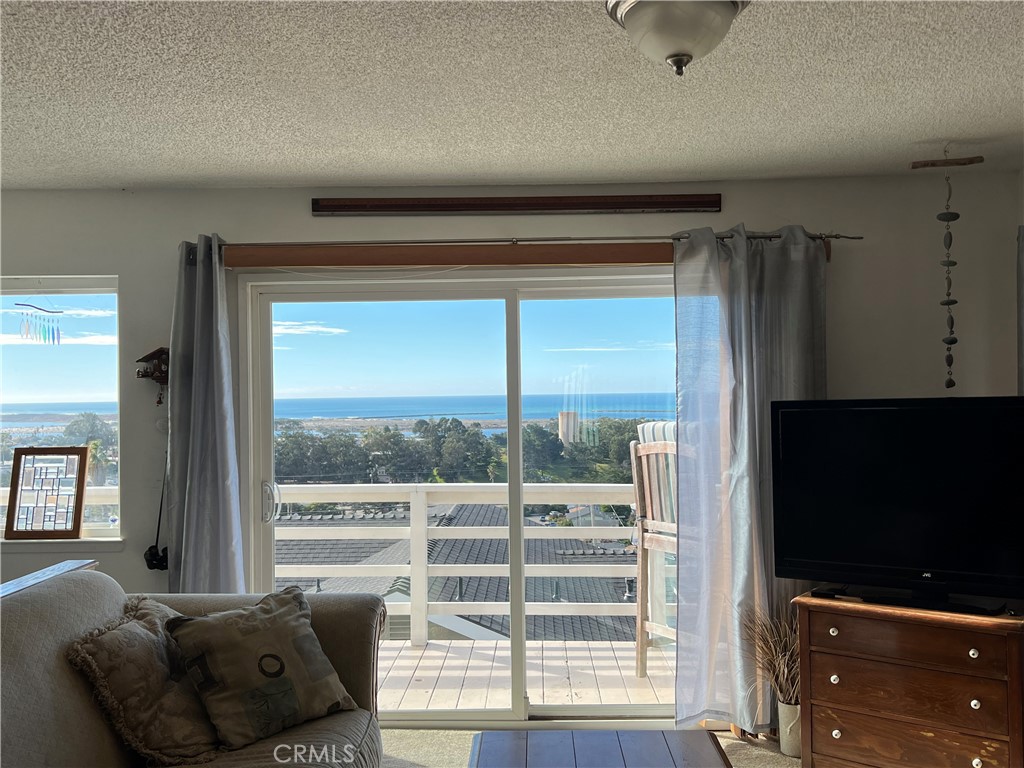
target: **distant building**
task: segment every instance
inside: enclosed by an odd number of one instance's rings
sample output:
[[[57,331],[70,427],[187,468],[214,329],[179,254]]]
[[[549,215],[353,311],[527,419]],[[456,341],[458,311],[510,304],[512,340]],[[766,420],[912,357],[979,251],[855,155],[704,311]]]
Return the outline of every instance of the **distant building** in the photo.
[[[566,517],[570,520],[573,526],[596,526],[621,527],[622,523],[618,517],[603,510],[600,505],[593,504],[569,507]],[[632,528],[628,529],[624,528],[621,538],[629,538],[632,534]]]
[[[578,412],[574,411],[560,411],[558,418],[558,437],[565,446],[579,441],[580,429],[580,421]]]

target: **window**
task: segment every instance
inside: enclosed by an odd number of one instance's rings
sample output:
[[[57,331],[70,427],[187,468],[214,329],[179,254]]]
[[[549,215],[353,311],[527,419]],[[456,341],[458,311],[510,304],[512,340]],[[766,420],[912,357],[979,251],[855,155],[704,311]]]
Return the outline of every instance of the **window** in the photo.
[[[82,537],[118,537],[120,530],[119,491],[119,439],[117,299],[115,278],[5,278],[0,286],[0,487],[6,516],[14,448],[25,446],[89,446],[90,452],[82,530]]]

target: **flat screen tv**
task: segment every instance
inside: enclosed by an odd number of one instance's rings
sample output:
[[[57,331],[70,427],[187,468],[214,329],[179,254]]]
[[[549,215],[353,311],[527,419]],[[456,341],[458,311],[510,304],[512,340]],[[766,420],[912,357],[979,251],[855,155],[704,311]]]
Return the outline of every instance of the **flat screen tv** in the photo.
[[[772,461],[775,568],[778,577],[905,590],[923,602],[939,603],[957,595],[1024,599],[1024,397],[960,397],[952,398],[806,401],[772,402]]]

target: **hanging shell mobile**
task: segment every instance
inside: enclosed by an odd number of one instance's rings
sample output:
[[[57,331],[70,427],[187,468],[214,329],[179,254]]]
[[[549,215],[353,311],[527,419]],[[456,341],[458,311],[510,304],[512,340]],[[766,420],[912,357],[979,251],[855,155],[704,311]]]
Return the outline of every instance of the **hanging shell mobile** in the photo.
[[[948,170],[944,176],[947,192],[946,202],[943,210],[936,215],[938,221],[944,224],[943,245],[944,256],[938,263],[945,269],[945,297],[938,303],[946,309],[945,330],[942,342],[945,346],[945,355],[944,359],[946,370],[945,388],[950,389],[957,385],[953,377],[954,354],[951,348],[958,343],[953,312],[953,308],[959,301],[953,297],[952,269],[957,266],[957,261],[952,258],[953,235],[950,225],[960,218],[960,214],[950,209],[953,191]],[[911,169],[932,168],[945,168],[977,164],[985,161],[982,156],[958,158],[949,158],[948,145],[941,160],[917,161],[911,164]]]

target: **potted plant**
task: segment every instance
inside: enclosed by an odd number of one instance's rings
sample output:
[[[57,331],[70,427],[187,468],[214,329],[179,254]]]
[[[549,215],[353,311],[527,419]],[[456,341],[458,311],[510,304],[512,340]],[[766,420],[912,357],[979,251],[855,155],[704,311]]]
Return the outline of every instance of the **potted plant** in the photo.
[[[799,698],[800,692],[799,634],[796,618],[774,616],[763,612],[753,612],[744,619],[744,628],[758,668],[767,679],[777,697],[779,718],[778,727],[781,753],[789,756],[801,757],[800,716]]]

